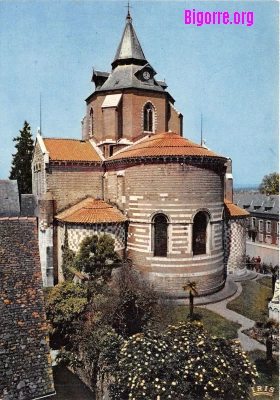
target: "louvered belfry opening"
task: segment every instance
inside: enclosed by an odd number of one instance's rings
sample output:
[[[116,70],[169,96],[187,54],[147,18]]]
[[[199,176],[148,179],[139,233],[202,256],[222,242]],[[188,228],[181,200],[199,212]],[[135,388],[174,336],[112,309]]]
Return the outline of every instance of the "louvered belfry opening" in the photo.
[[[206,214],[202,212],[198,212],[194,218],[193,229],[193,255],[197,255],[206,254],[206,240],[207,220],[208,220]]]
[[[168,237],[167,233],[168,223],[166,216],[162,214],[159,214],[154,217],[154,256],[165,257],[167,256],[167,241]]]

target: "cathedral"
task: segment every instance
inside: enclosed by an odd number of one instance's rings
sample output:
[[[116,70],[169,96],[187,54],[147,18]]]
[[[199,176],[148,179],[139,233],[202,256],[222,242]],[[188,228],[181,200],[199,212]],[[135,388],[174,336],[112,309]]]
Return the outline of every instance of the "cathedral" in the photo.
[[[82,240],[89,235],[106,233],[114,238],[116,251],[124,259],[130,259],[143,278],[147,279],[157,291],[177,299],[186,297],[183,286],[188,279],[197,281],[199,297],[217,292],[223,288],[228,274],[244,275],[246,271],[245,264],[245,241],[247,212],[232,204],[232,181],[231,160],[183,137],[183,115],[174,107],[175,100],[167,90],[167,83],[156,79],[157,74],[145,56],[132,24],[132,19],[128,11],[123,33],[109,72],[93,70],[92,79],[96,89],[86,98],[86,113],[82,121],[82,137],[78,140],[43,137],[39,132],[36,138],[32,165],[33,181],[33,194],[38,198],[38,224],[40,255],[44,286],[51,286],[64,279],[61,268],[64,239],[66,229],[71,250],[77,251]]]

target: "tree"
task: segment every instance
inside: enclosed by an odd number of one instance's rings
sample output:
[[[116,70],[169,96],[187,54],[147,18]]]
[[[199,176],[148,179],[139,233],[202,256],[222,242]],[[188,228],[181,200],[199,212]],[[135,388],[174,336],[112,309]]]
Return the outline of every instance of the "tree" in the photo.
[[[107,358],[111,353],[107,348],[103,358],[103,363],[107,362],[107,375],[112,379],[109,385],[110,395],[113,400],[145,399],[182,399],[186,400],[203,399],[248,399],[248,392],[257,374],[255,367],[251,365],[241,348],[239,342],[215,338],[206,333],[200,323],[188,323],[169,327],[165,332],[157,333],[150,331],[132,336],[128,340],[123,342],[119,352],[116,345],[113,350],[115,357]]]
[[[94,279],[101,279],[105,282],[107,282],[111,276],[112,269],[115,265],[114,264],[121,262],[114,249],[114,240],[110,235],[104,234],[100,236],[94,235],[85,238],[80,244],[80,248],[75,258],[75,266],[79,271],[84,272],[91,274]]]
[[[192,321],[193,317],[194,301],[194,296],[198,295],[197,288],[197,282],[188,280],[184,286],[183,285],[183,289],[186,291],[189,291],[189,298],[190,314],[190,318]]]
[[[117,272],[115,275],[111,285],[113,298],[115,299],[115,308],[112,320],[112,325],[116,332],[124,337],[128,337],[136,333],[142,332],[150,323],[155,323],[156,317],[162,314],[160,308],[159,297],[158,295],[149,284],[140,277],[138,272],[131,266],[125,263]]]
[[[268,175],[265,175],[259,187],[259,191],[264,194],[269,195],[278,195],[279,193],[279,173],[275,172]]]
[[[14,144],[17,151],[13,156],[12,166],[9,179],[16,179],[18,183],[19,193],[22,194],[28,194],[32,193],[32,169],[31,162],[32,164],[33,142],[32,135],[30,125],[25,120],[23,128],[20,132],[20,135],[12,140],[18,143]]]
[[[49,294],[46,303],[46,310],[47,318],[51,324],[52,328],[51,335],[52,345],[59,346],[65,346],[72,347],[73,341],[73,337],[76,333],[77,325],[79,325],[79,319],[84,312],[89,299],[89,292],[87,287],[85,286],[68,282],[64,282],[54,287]]]

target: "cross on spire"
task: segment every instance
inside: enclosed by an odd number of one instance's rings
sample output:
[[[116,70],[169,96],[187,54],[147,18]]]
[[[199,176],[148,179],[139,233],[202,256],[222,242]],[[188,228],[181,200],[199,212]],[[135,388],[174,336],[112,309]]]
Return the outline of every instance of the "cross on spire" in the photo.
[[[127,18],[131,18],[130,13],[130,8],[134,8],[131,6],[130,7],[129,0],[128,1],[128,2],[127,6],[124,7],[128,8],[128,11]]]

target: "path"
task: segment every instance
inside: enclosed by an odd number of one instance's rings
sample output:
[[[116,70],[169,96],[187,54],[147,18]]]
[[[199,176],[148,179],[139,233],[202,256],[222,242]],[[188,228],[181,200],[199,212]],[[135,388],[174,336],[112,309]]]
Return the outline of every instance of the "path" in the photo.
[[[229,298],[221,301],[214,304],[209,304],[198,306],[201,308],[205,308],[216,313],[229,320],[235,322],[239,323],[242,327],[238,329],[238,340],[240,341],[242,346],[245,351],[250,351],[258,349],[266,352],[266,347],[257,341],[250,338],[241,331],[248,329],[253,327],[256,322],[243,316],[227,308],[227,303],[231,301],[240,295],[242,291],[242,286],[240,282],[236,282],[238,288],[235,294]]]

